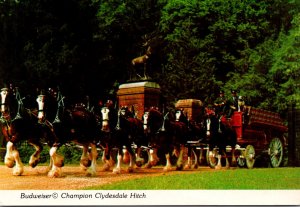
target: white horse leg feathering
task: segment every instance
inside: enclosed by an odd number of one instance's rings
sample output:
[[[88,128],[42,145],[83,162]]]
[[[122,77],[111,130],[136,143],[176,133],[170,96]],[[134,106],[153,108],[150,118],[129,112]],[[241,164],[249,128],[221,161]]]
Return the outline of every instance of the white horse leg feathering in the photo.
[[[13,143],[9,141],[8,143],[7,141],[7,145],[6,147],[7,149],[5,157],[5,165],[10,168],[11,168],[15,165],[13,172],[13,175],[22,175],[24,171],[24,167],[22,162],[20,158],[19,152],[15,149],[15,147]]]
[[[58,147],[54,146],[56,147],[51,147],[51,148],[49,152],[50,158],[50,166],[51,168],[49,172],[48,173],[48,177],[60,177],[61,175],[61,167],[60,168],[58,163],[60,163],[60,164],[62,167],[63,163],[63,157],[61,155],[57,154],[57,151]]]

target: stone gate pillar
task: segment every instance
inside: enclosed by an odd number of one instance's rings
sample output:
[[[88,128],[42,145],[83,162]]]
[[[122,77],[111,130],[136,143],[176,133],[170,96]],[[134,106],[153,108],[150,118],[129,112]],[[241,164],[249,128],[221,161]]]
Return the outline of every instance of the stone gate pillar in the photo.
[[[133,105],[135,112],[137,116],[137,118],[142,119],[142,117],[145,111],[145,108],[148,108],[153,106],[155,107],[159,107],[160,101],[160,93],[161,93],[159,84],[155,82],[149,81],[144,81],[140,82],[137,82],[121,84],[117,92],[118,102],[119,108],[122,106],[128,106],[130,110]]]

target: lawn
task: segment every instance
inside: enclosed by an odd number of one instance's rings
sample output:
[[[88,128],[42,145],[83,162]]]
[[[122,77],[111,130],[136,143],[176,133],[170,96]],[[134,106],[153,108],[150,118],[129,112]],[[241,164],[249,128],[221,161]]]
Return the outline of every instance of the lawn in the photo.
[[[176,190],[181,189],[183,190],[188,189],[195,190],[199,189],[228,190],[283,190],[300,189],[300,168],[259,168],[248,170],[250,169],[234,169],[218,171],[199,171],[191,173],[171,174],[166,173],[161,176],[152,176],[136,179],[132,179],[127,181],[117,182],[112,184],[89,188],[89,190],[99,190],[97,189],[106,190]]]

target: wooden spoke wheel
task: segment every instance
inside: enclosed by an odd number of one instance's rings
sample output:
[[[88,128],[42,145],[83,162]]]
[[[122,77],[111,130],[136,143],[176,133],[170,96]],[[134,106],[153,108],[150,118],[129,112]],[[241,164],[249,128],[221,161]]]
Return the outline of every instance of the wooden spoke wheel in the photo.
[[[191,147],[191,155],[190,159],[192,167],[196,169],[197,167],[198,169],[198,159],[195,147]],[[186,146],[183,153],[183,160],[186,164],[188,161],[188,149]]]
[[[254,165],[255,161],[255,150],[253,146],[251,145],[247,145],[244,153],[245,154],[244,158],[245,156],[246,165],[248,169],[252,169]]]
[[[182,158],[183,158],[183,162],[187,162],[188,158],[188,148],[186,147],[184,147]]]
[[[207,150],[206,156],[208,165],[212,168],[216,168],[215,167],[217,164],[218,160],[218,156],[219,152],[218,154],[218,149],[214,148],[212,151],[212,155],[209,155],[209,150]]]
[[[199,168],[198,167],[199,160],[198,159],[197,154],[195,150],[197,149],[193,148],[192,149],[192,153],[191,157],[192,161],[191,159],[192,163],[192,167],[195,169]]]
[[[270,143],[269,146],[269,150],[270,162],[271,166],[275,168],[275,167],[279,167],[281,165],[283,158],[283,145],[280,139],[278,138],[273,138]]]
[[[199,151],[199,156],[198,161],[199,165],[203,165],[202,164],[206,165],[207,164],[205,154],[205,149],[201,147]]]

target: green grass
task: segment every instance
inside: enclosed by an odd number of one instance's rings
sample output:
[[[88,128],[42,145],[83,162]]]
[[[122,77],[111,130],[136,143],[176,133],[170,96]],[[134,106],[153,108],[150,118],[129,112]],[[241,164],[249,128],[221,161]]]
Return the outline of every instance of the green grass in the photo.
[[[256,169],[239,169],[216,171],[199,171],[191,173],[181,174],[166,173],[161,176],[151,176],[139,179],[133,179],[102,186],[86,188],[86,189],[91,190],[163,190],[192,189],[190,190],[202,189],[239,190],[279,190],[300,189],[300,168],[258,168]]]

